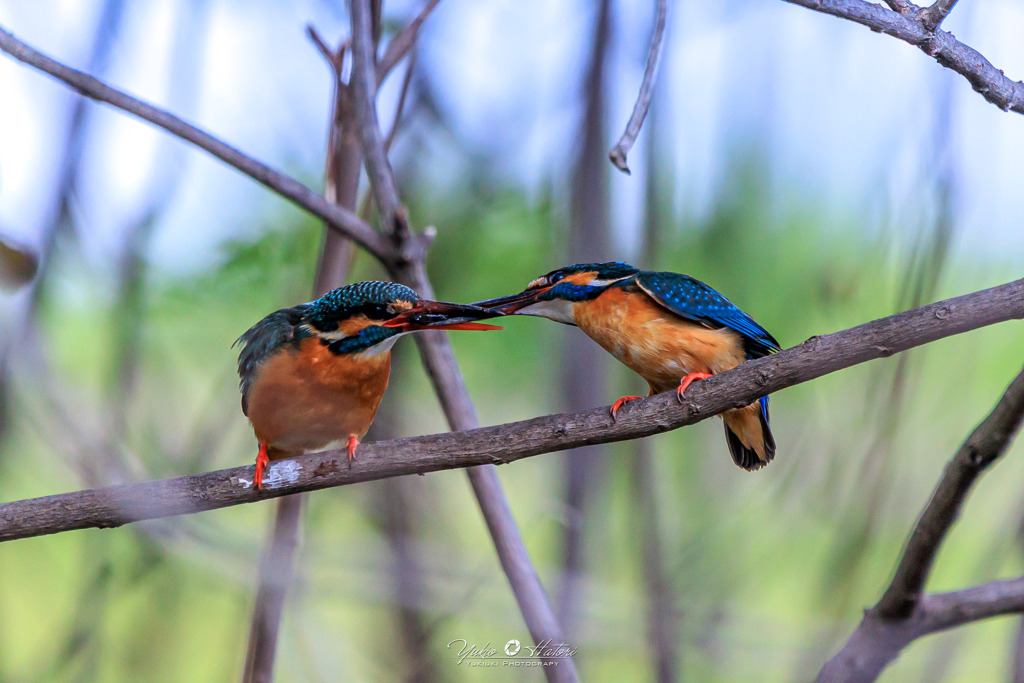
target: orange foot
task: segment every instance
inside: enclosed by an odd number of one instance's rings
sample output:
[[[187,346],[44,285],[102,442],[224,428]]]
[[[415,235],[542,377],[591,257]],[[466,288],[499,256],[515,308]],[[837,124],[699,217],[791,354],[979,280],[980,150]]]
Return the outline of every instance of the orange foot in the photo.
[[[615,421],[618,410],[627,402],[640,399],[640,396],[622,396],[613,403],[610,409],[610,414],[613,420]]]
[[[681,379],[680,384],[677,390],[677,397],[680,402],[682,402],[683,394],[692,382],[703,379],[709,378],[713,375],[709,373],[689,373]]]
[[[269,458],[267,454],[267,445],[261,442],[259,445],[259,451],[256,460],[254,478],[254,485],[257,490],[262,490],[262,485],[264,472],[269,462]]]
[[[350,435],[346,444],[346,448],[348,455],[348,459],[350,463],[355,459],[356,450],[360,442],[355,435]]]

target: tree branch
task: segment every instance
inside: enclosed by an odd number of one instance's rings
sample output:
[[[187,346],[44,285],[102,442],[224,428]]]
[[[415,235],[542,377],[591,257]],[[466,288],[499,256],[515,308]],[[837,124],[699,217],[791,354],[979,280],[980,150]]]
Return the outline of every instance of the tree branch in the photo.
[[[376,65],[376,78],[378,84],[382,82],[396,65],[404,58],[415,45],[418,38],[418,33],[422,24],[441,0],[429,0],[418,15],[391,39],[383,55]]]
[[[657,0],[656,20],[650,49],[643,79],[636,103],[623,135],[609,153],[609,157],[614,166],[629,176],[630,172],[627,163],[627,155],[634,144],[649,110],[653,95],[662,52],[662,46],[666,25],[668,0]]]
[[[358,458],[349,465],[344,451],[329,451],[271,463],[261,495],[252,489],[252,466],[241,467],[172,479],[96,489],[0,504],[0,541],[94,527],[106,528],[143,520],[198,512],[302,492],[397,476],[479,465],[510,463],[530,456],[586,445],[638,438],[693,424],[726,410],[747,405],[761,396],[855,365],[960,333],[1012,319],[1024,318],[1024,284],[1021,280],[918,308],[828,335],[811,337],[804,343],[694,384],[681,406],[672,391],[626,404],[612,422],[606,406],[578,413],[553,415],[466,431],[363,444]]]
[[[413,234],[409,228],[377,119],[375,56],[371,33],[371,13],[368,0],[351,0],[352,50],[353,66],[351,78],[354,93],[356,126],[383,229],[392,239],[396,257],[385,262],[392,277],[412,288],[425,298],[435,298],[425,267],[425,251],[433,233]],[[512,589],[525,622],[535,643],[564,643],[561,630],[530,559],[494,467],[475,467],[466,471],[495,547],[498,557]],[[424,364],[452,429],[467,430],[478,426],[476,414],[447,336],[443,333],[419,333],[416,338]],[[571,656],[541,657],[545,661],[544,672],[549,681],[579,681]]]
[[[0,49],[22,62],[56,78],[86,97],[109,104],[158,127],[204,150],[323,220],[380,259],[387,258],[391,250],[387,240],[353,212],[330,202],[296,180],[248,156],[209,134],[171,114],[141,101],[107,85],[93,77],[64,65],[36,51],[0,27]]]
[[[984,421],[976,427],[947,466],[941,479],[908,542],[892,582],[875,609],[879,617],[885,619],[898,619],[908,617],[918,602],[939,547],[958,516],[972,485],[984,470],[1002,455],[1024,418],[1024,369],[1008,387],[997,405]]]
[[[872,610],[867,611],[861,623],[839,654],[827,662],[817,678],[817,683],[866,683],[876,680],[886,666],[892,662],[906,646],[917,639],[934,633],[996,616],[1024,612],[1024,577],[1008,580],[996,581],[957,591],[923,596],[913,615],[905,620],[884,622],[878,619]]]
[[[818,677],[818,681],[874,681],[910,642],[924,635],[986,617],[1024,610],[1024,579],[1006,582],[996,582],[952,593],[922,596],[922,591],[940,545],[957,517],[970,488],[980,474],[1004,453],[1024,418],[1024,369],[1011,383],[991,413],[970,435],[947,466],[945,472],[912,534],[891,584],[877,605],[866,612],[860,624],[840,652],[825,664]]]
[[[955,39],[952,34],[941,30],[930,30],[923,19],[919,19],[911,13],[906,14],[898,13],[866,0],[784,0],[793,4],[858,23],[876,31],[895,37],[919,48],[942,65],[964,76],[986,100],[1004,110],[1024,114],[1024,83],[1008,78],[979,52]],[[933,15],[937,16],[947,4],[950,8],[953,3],[943,2]]]
[[[919,13],[919,17],[926,29],[933,32],[937,29],[956,4],[958,0],[936,0],[933,4]]]

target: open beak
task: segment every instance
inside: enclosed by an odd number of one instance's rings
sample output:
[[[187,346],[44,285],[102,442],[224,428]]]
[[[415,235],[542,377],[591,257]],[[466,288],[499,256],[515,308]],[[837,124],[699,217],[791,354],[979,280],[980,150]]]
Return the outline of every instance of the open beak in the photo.
[[[488,300],[477,302],[471,305],[503,314],[513,314],[526,307],[537,302],[540,295],[552,288],[549,286],[535,289],[526,290],[520,293]]]
[[[503,313],[471,305],[466,305],[426,300],[420,300],[417,305],[381,325],[390,328],[398,328],[404,331],[427,330],[495,330],[504,329],[498,326],[479,323],[472,321],[497,317]]]

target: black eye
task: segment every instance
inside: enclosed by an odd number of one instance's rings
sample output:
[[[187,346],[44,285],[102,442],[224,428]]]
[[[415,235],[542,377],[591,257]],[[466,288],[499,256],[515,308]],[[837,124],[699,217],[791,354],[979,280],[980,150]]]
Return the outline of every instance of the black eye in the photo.
[[[557,271],[548,276],[549,284],[554,284],[561,280],[566,276],[565,272],[561,271]]]
[[[364,313],[369,319],[381,320],[393,317],[387,305],[372,303],[364,306]]]

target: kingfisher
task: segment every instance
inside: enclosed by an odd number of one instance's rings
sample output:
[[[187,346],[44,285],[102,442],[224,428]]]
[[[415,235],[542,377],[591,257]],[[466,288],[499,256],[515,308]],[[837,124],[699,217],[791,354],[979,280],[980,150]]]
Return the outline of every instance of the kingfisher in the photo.
[[[762,357],[780,350],[779,344],[764,328],[713,288],[695,278],[672,272],[642,271],[622,261],[571,265],[534,279],[521,293],[473,304],[503,314],[534,315],[577,327],[648,382],[651,395],[675,388],[680,401],[690,383],[739,366],[743,361]],[[773,459],[776,447],[769,420],[769,401],[767,395],[753,404],[723,413],[728,448],[735,463],[746,471],[758,470]],[[613,420],[623,404],[640,396],[622,396],[610,408]]]
[[[387,386],[390,372],[390,350],[400,336],[420,329],[475,330],[502,329],[472,321],[495,316],[494,312],[472,306],[421,299],[414,290],[396,283],[371,281],[352,284],[332,290],[316,300],[275,311],[250,328],[234,343],[242,345],[238,360],[242,411],[250,421],[259,445],[253,485],[260,491],[268,461],[344,446],[351,462],[361,439],[369,429]]]

